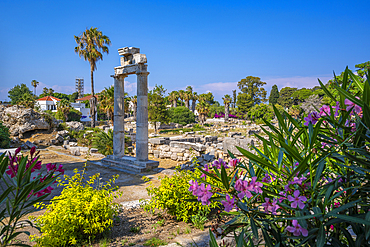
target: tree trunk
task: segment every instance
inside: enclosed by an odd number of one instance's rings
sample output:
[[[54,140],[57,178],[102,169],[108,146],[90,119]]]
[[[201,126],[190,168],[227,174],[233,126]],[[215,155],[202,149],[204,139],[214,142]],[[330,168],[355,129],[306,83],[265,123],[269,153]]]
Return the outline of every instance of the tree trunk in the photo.
[[[173,100],[173,104],[176,109],[177,106],[177,100]]]
[[[225,104],[225,121],[226,123],[229,119],[229,104]]]
[[[185,100],[185,107],[189,109],[189,100]]]
[[[96,113],[95,108],[95,103],[96,101],[94,99],[90,101],[91,103],[90,102],[91,111],[90,109],[91,115],[91,119],[92,117],[91,123],[91,127],[94,128],[95,126],[95,117]],[[93,65],[91,65],[91,90],[92,98],[96,97],[94,95],[94,89],[93,72]]]
[[[192,109],[191,109],[193,113],[195,112],[196,100],[192,100]]]

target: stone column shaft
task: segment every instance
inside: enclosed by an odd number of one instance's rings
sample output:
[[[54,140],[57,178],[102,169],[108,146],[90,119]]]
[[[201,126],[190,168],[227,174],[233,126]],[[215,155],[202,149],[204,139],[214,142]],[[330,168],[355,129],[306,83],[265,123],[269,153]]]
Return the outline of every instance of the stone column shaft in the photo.
[[[114,78],[114,119],[113,142],[113,155],[120,158],[124,156],[125,149],[125,145],[124,124],[124,80],[125,76],[113,76]]]
[[[148,161],[148,83],[147,79],[149,72],[138,72],[137,75],[137,115],[136,126],[137,124],[136,131],[136,159],[139,161]]]

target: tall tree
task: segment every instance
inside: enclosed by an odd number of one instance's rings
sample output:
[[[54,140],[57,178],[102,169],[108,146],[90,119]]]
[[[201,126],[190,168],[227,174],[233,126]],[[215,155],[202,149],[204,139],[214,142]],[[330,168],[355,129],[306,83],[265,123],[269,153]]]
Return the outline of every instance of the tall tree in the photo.
[[[132,97],[131,100],[131,101],[133,105],[133,111],[134,121],[136,121],[137,115],[137,97],[136,95]]]
[[[273,105],[277,104],[279,97],[279,91],[277,85],[273,85],[270,93],[269,99],[269,103]]]
[[[237,100],[236,90],[232,90],[233,96],[233,108],[236,108],[236,98]]]
[[[223,99],[225,110],[225,121],[226,123],[229,119],[229,106],[232,101],[231,96],[227,94],[223,97]]]
[[[189,103],[192,98],[192,92],[190,91],[185,91],[184,94],[183,98],[184,98],[185,103],[185,107],[189,109],[190,111],[190,105]]]
[[[31,84],[34,88],[34,94],[36,97],[36,87],[38,86],[39,82],[35,80],[33,80],[32,79]]]
[[[13,87],[13,88],[8,91],[8,96],[11,100],[11,104],[16,104],[22,99],[23,95],[27,94],[32,95],[32,91],[25,85],[27,84],[22,83],[21,85],[17,85]]]
[[[297,88],[296,88],[285,87],[280,90],[279,95],[278,104],[286,108],[288,108],[293,105],[294,101],[293,97],[292,96],[295,91],[297,91]]]
[[[193,91],[193,90],[192,86],[187,86],[186,89],[186,91],[188,91],[192,93]]]
[[[78,53],[79,57],[83,57],[86,62],[87,60],[90,64],[91,76],[91,94],[92,96],[90,100],[91,112],[92,117],[91,126],[95,128],[95,124],[96,106],[97,100],[94,94],[94,86],[93,73],[97,68],[96,64],[99,60],[103,60],[103,53],[109,53],[108,45],[112,44],[109,38],[96,28],[91,27],[90,29],[86,29],[80,36],[74,36],[77,45],[75,48],[75,52]]]
[[[216,103],[215,99],[214,101],[214,97],[212,93],[213,92],[210,92],[201,94],[198,96],[199,100],[200,101],[204,101],[209,104],[211,105]]]
[[[197,92],[193,92],[192,97],[192,105],[191,110],[194,114],[196,103],[197,99],[198,101],[198,96]]]
[[[240,81],[237,84],[239,88],[242,92],[243,93],[247,94],[249,96],[247,97],[251,102],[252,100],[251,105],[253,106],[262,102],[266,102],[267,101],[266,96],[267,93],[263,87],[266,83],[266,82],[261,81],[259,77],[248,76]]]
[[[154,89],[148,92],[148,117],[149,121],[153,124],[155,129],[155,133],[157,133],[157,123],[159,122],[164,123],[168,123],[170,120],[168,111],[165,104],[164,98],[165,90],[162,85],[159,86],[155,85]]]
[[[176,109],[177,105],[177,101],[179,97],[179,95],[177,91],[172,91],[169,95],[169,99],[171,102],[172,107],[175,107]]]
[[[203,125],[209,112],[209,106],[210,108],[209,104],[202,100],[202,101],[199,102],[196,107],[197,110],[199,115],[199,119],[202,125]]]
[[[184,99],[185,93],[185,91],[183,90],[179,90],[178,92],[180,100],[181,100],[181,106],[183,106]]]
[[[23,94],[21,98],[19,100],[17,104],[19,105],[23,105],[26,108],[34,108],[36,100],[34,96],[34,95],[27,93],[25,94]]]

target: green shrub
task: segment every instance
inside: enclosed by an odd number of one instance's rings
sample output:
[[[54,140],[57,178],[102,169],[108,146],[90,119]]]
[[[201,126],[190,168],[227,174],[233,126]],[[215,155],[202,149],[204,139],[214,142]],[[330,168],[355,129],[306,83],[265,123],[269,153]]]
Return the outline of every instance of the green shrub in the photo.
[[[9,148],[10,140],[10,136],[9,129],[0,122],[0,148]]]
[[[81,112],[73,108],[71,108],[68,114],[68,122],[71,121],[77,121],[81,122],[80,121],[82,114]]]
[[[213,202],[208,206],[203,204],[195,199],[198,198],[189,191],[189,181],[193,179],[193,176],[198,177],[202,174],[198,171],[178,171],[171,177],[167,177],[161,178],[161,185],[158,187],[151,186],[147,188],[148,193],[151,197],[151,199],[148,203],[143,206],[144,210],[154,212],[155,209],[159,209],[164,210],[171,215],[176,217],[178,221],[179,219],[185,222],[189,221],[193,215],[197,215],[199,211],[208,212],[213,208],[215,208],[218,204],[217,202]],[[194,201],[186,201],[188,200],[196,200]]]
[[[178,106],[180,107],[174,107],[169,109],[169,116],[171,120],[170,121],[174,123],[178,123],[184,125],[195,122],[195,116],[192,111],[190,111],[187,107],[183,106]]]
[[[100,132],[94,134],[92,140],[92,147],[97,148],[99,153],[103,154],[104,155],[112,155],[113,153],[113,130],[109,129],[107,134],[106,132],[100,130]],[[127,136],[125,136],[125,146],[127,146],[127,144],[131,143],[131,138]]]
[[[31,235],[31,240],[36,242],[38,246],[67,246],[94,240],[97,235],[102,233],[111,227],[113,223],[113,217],[119,213],[119,205],[112,201],[121,194],[115,191],[119,187],[112,187],[114,182],[118,175],[115,176],[104,185],[100,184],[99,173],[92,176],[89,181],[84,181],[84,170],[81,174],[75,168],[75,175],[71,177],[64,175],[65,181],[58,180],[59,182],[58,186],[65,186],[60,196],[54,197],[48,205],[41,203],[34,205],[41,209],[46,208],[47,210],[44,214],[34,219],[42,234],[41,236]],[[92,186],[96,184],[95,188]]]

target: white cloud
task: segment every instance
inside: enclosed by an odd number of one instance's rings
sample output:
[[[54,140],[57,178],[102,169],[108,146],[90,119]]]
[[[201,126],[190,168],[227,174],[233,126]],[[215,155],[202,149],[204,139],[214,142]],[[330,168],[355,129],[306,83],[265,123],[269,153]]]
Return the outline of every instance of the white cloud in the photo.
[[[137,91],[137,84],[138,83],[134,82],[125,81],[124,83],[124,87],[125,93],[126,91],[129,95],[130,96],[136,95]]]

